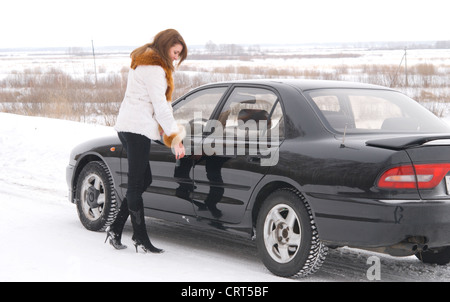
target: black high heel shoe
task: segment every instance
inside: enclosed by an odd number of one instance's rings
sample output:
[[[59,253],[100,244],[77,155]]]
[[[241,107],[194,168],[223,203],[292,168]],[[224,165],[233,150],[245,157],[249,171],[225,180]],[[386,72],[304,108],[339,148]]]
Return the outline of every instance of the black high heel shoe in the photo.
[[[143,209],[140,209],[136,211],[129,210],[133,229],[133,233],[132,240],[137,252],[139,247],[146,253],[150,252],[153,253],[161,253],[164,251],[161,249],[159,249],[152,245],[147,233],[145,222],[145,218]]]
[[[132,239],[134,245],[136,250],[136,253],[138,253],[138,248],[140,248],[146,253],[150,252],[153,253],[160,254],[158,253],[163,253],[164,251],[163,249],[155,248],[157,247],[153,246],[151,242],[146,240],[143,241],[138,239]]]
[[[127,248],[127,246],[122,244],[120,236],[118,235],[113,231],[112,231],[110,227],[109,226],[106,230],[107,235],[105,240],[105,244],[109,237],[109,242],[115,249],[119,250]]]

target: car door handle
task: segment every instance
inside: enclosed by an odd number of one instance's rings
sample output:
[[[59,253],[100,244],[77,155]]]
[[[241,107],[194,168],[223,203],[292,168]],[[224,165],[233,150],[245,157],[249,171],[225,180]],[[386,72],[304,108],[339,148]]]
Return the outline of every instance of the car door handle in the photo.
[[[261,157],[255,156],[247,156],[247,161],[250,163],[255,163],[259,164],[261,161]]]
[[[261,159],[269,159],[271,158],[271,154],[264,155],[262,154],[259,154],[255,155],[247,155],[246,157],[248,162],[255,163],[261,163]]]

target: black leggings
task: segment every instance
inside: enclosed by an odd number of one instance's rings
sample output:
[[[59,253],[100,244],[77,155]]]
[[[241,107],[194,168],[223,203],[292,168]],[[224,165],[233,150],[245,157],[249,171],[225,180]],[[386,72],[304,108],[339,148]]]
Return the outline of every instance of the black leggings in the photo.
[[[127,154],[128,162],[128,186],[126,194],[128,205],[128,209],[135,212],[143,209],[143,200],[142,195],[144,192],[152,182],[152,176],[149,161],[150,148],[151,144],[151,140],[145,136],[127,132],[119,132],[118,135]]]

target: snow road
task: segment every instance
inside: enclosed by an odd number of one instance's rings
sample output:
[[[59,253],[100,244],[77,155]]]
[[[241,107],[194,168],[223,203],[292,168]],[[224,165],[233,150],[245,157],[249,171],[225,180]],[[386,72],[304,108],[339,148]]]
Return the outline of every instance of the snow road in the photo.
[[[296,280],[280,278],[271,274],[258,259],[255,243],[246,239],[213,231],[203,231],[199,229],[152,219],[147,220],[148,231],[156,246],[165,249],[165,253],[159,255],[136,253],[131,243],[131,225],[127,223],[124,233],[124,242],[129,248],[118,252],[104,242],[105,234],[87,231],[78,220],[75,206],[68,201],[65,171],[71,149],[81,141],[115,133],[112,128],[60,120],[0,113],[0,238],[1,242],[0,259],[0,282],[17,281],[104,281],[225,282],[348,281],[368,281],[367,273],[372,267],[369,257],[376,256],[379,261],[379,276],[381,281],[450,281],[450,266],[437,266],[423,264],[414,257],[398,258],[349,248],[331,249],[323,266],[315,275],[308,278]]]

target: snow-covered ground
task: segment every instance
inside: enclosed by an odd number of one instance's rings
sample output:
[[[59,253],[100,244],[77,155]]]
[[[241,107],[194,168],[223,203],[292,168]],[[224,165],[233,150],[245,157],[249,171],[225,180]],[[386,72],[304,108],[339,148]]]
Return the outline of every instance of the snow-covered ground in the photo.
[[[370,256],[378,257],[380,265],[379,269],[381,281],[450,281],[450,265],[444,266],[425,265],[414,257],[399,258],[348,248],[331,250],[321,270],[309,278],[297,280],[289,280],[273,276],[258,259],[255,243],[246,239],[212,231],[203,231],[199,229],[152,219],[147,220],[148,231],[155,245],[165,249],[165,253],[159,255],[136,253],[131,243],[131,224],[127,223],[124,233],[124,243],[128,245],[128,249],[119,251],[104,243],[105,234],[87,231],[79,222],[75,206],[68,201],[65,171],[71,149],[78,143],[91,138],[114,134],[113,128],[60,120],[0,113],[0,282],[11,281],[158,281],[175,282],[179,281],[230,282],[248,281],[255,282],[306,281],[368,281],[367,274],[373,267]]]

